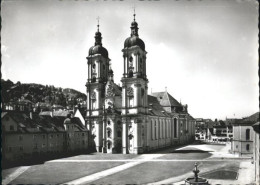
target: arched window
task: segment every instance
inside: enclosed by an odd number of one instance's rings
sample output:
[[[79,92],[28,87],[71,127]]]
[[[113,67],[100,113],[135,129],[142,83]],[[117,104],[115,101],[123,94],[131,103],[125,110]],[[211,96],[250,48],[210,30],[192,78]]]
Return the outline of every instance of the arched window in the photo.
[[[109,141],[107,144],[107,148],[110,149],[111,147],[111,143]]]
[[[153,133],[154,135],[153,130],[153,123],[151,119],[151,137],[152,141],[154,138]]]
[[[157,124],[155,120],[154,126],[155,130],[154,131],[155,135],[155,139],[157,139]]]
[[[92,72],[95,73],[96,71],[96,65],[94,63],[92,66]]]
[[[250,145],[248,143],[246,146],[246,150],[249,151],[250,149]]]
[[[111,138],[111,132],[110,128],[107,132],[107,137],[110,138]]]
[[[144,88],[141,88],[141,102],[143,106],[144,104],[144,98],[145,92]]]
[[[96,94],[94,91],[91,95],[91,105],[92,107],[90,108],[95,109],[96,109]]]
[[[132,55],[129,59],[129,67],[133,67],[133,60]]]
[[[128,106],[131,107],[133,107],[134,102],[133,101],[133,88],[129,87],[127,89],[128,102]]]
[[[162,138],[161,137],[161,123],[162,122],[158,121],[158,139]]]
[[[250,129],[246,129],[246,140],[250,140]]]
[[[177,138],[177,120],[178,119],[174,118],[174,138]]]
[[[92,110],[96,109],[96,100],[94,99],[91,100],[92,104]]]
[[[140,71],[142,71],[143,66],[143,62],[141,57],[140,59]]]
[[[163,119],[162,124],[162,138],[165,138],[165,123]]]
[[[110,125],[112,123],[108,120],[107,124]]]

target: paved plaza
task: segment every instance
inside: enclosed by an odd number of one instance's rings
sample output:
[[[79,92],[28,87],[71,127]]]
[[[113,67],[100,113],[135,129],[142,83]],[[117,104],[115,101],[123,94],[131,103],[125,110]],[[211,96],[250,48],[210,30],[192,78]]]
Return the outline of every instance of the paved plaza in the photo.
[[[47,161],[43,164],[30,166],[24,166],[8,169],[2,171],[3,184],[183,184],[185,179],[193,176],[192,171],[194,167],[194,163],[198,162],[201,177],[210,177],[209,182],[213,184],[249,184],[254,182],[253,172],[254,168],[250,158],[240,158],[228,153],[229,146],[222,145],[200,144],[194,144],[186,146],[180,147],[176,149],[170,148],[159,151],[149,154],[135,155],[131,154],[127,155],[119,154],[103,154],[97,153],[86,155],[82,155],[54,160]],[[233,176],[228,176],[222,175],[228,172],[232,172]]]

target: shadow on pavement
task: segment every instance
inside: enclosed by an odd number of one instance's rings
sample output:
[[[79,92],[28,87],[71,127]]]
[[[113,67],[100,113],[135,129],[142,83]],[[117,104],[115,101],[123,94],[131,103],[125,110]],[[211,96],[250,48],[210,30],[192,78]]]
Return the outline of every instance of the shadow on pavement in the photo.
[[[176,150],[169,153],[208,153],[212,151],[210,151],[196,150]]]

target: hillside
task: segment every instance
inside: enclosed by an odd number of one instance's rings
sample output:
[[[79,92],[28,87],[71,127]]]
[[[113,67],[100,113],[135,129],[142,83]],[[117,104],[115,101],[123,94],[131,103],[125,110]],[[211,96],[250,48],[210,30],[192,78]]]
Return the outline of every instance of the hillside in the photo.
[[[28,100],[32,102],[34,104],[39,103],[43,103],[51,105],[60,105],[65,107],[70,106],[68,107],[73,107],[73,105],[76,105],[86,100],[86,95],[80,92],[73,89],[67,88],[63,89],[63,88],[45,85],[45,86],[40,84],[30,83],[28,84],[24,83],[24,84],[20,82],[14,83],[10,80],[5,80],[1,79],[1,99],[3,103],[11,102],[15,102],[22,99],[23,100]]]

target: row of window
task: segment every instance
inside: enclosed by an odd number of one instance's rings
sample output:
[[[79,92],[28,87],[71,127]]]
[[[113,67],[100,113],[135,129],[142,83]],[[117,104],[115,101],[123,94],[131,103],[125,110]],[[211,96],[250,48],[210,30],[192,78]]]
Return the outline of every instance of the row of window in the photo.
[[[250,144],[247,144],[246,146],[246,150],[249,151],[250,149]],[[236,145],[237,150],[238,149],[238,145]]]
[[[9,145],[8,150],[8,152],[12,152],[13,148],[18,148],[16,147],[10,147]],[[19,147],[19,151],[23,151],[23,146],[19,146],[18,149]]]
[[[112,137],[112,133],[111,129],[108,129],[107,132],[107,137],[110,138]],[[122,137],[122,133],[121,130],[118,130],[117,133],[117,137]]]
[[[58,137],[59,139],[60,135],[64,137],[62,138],[65,138],[65,135],[63,134],[55,134],[57,135],[53,134],[50,134],[49,137],[51,139],[55,138],[55,135],[57,139]],[[85,133],[80,133],[76,134],[73,135],[77,136],[80,136],[80,134],[83,138],[85,135]],[[19,141],[22,141],[23,139],[23,135],[19,135],[18,138]],[[33,134],[35,135],[32,136],[35,141],[37,137],[40,137],[40,135]],[[46,137],[46,136],[44,133],[41,137],[43,138],[41,139],[45,139]]]
[[[49,143],[49,147],[52,148],[60,146],[58,143]],[[39,149],[39,145],[38,144],[34,144],[33,147],[34,151],[35,150]],[[18,147],[14,147],[9,146],[8,148],[8,152],[12,152],[13,149],[16,148]],[[24,149],[24,147],[23,146],[19,146],[18,149],[19,147],[19,151],[23,151]],[[88,143],[84,140],[81,141],[82,145],[84,145]],[[42,147],[40,148],[45,148],[46,146],[46,144],[44,143],[40,145]],[[75,143],[79,145],[80,143],[80,141],[76,142]],[[65,142],[62,143],[65,144]]]
[[[155,140],[163,138],[169,138],[171,135],[171,131],[172,133],[174,138],[177,138],[177,120],[175,117],[173,126],[171,126],[170,121],[163,122],[159,121],[158,123],[155,121],[151,121],[151,137],[152,141],[154,138]]]

